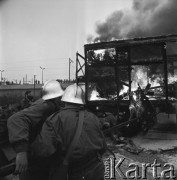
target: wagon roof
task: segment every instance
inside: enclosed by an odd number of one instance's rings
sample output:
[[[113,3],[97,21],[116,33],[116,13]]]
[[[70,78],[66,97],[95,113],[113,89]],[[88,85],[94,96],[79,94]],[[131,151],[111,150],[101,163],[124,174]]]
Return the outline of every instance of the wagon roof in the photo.
[[[177,42],[177,35],[170,34],[170,35],[155,36],[149,37],[141,37],[129,39],[122,39],[111,41],[98,42],[94,43],[86,44],[84,46],[85,50],[92,50],[108,48],[119,47],[125,47],[137,45],[148,44],[153,44],[169,42]]]

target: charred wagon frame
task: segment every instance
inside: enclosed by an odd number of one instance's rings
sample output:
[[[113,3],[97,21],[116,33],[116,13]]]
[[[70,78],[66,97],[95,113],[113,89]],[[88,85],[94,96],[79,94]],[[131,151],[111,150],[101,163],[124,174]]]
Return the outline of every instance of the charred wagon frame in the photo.
[[[117,118],[119,122],[120,114],[128,114],[132,91],[136,92],[138,88],[142,87],[142,90],[150,92],[151,96],[146,93],[155,110],[155,111],[169,113],[176,113],[175,105],[177,98],[177,88],[176,84],[177,80],[177,35],[164,35],[166,36],[147,37],[122,40],[116,40],[108,42],[101,42],[84,45],[85,57],[84,57],[78,53],[76,55],[76,77],[77,81],[84,81],[86,88],[86,96],[85,98],[87,106],[94,111],[97,112],[101,111],[113,113]],[[92,92],[96,93],[94,96]]]

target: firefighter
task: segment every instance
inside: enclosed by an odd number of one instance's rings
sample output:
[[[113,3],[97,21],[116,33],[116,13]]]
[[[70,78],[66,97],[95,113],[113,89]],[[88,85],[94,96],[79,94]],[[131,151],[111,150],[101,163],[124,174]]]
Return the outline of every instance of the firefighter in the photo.
[[[59,82],[55,80],[51,80],[44,83],[42,90],[43,96],[32,104],[30,107],[26,108],[25,109],[14,114],[9,118],[7,124],[9,136],[9,140],[13,147],[16,153],[16,166],[15,173],[19,173],[20,174],[26,171],[28,167],[29,162],[28,157],[29,159],[30,149],[30,145],[34,140],[37,135],[40,131],[43,123],[49,115],[50,115],[61,108],[60,107],[61,98],[64,92]],[[38,179],[45,179],[45,171],[40,172],[39,168],[38,171],[33,173],[35,174],[35,173],[39,175]]]
[[[31,95],[31,91],[26,91],[25,94],[25,96],[20,102],[21,109],[27,108],[28,107],[32,104],[33,100],[33,96]]]
[[[61,100],[65,103],[65,107],[61,111],[54,114],[49,117],[45,122],[40,133],[39,138],[37,144],[41,145],[38,150],[41,155],[48,156],[53,154],[57,154],[57,158],[53,158],[56,160],[52,164],[52,168],[49,180],[55,180],[62,179],[62,173],[60,169],[62,163],[61,159],[64,159],[66,154],[67,154],[68,148],[75,134],[75,131],[77,127],[77,123],[79,118],[79,112],[84,110],[84,114],[83,125],[79,138],[78,142],[73,150],[69,159],[68,172],[68,176],[69,180],[80,180],[82,179],[91,180],[95,179],[100,180],[104,180],[104,166],[103,162],[101,158],[106,149],[106,145],[103,134],[100,128],[99,120],[97,116],[87,110],[84,106],[85,103],[84,98],[84,90],[79,86],[74,84],[67,87],[63,96]],[[41,153],[40,149],[42,149],[44,154]]]

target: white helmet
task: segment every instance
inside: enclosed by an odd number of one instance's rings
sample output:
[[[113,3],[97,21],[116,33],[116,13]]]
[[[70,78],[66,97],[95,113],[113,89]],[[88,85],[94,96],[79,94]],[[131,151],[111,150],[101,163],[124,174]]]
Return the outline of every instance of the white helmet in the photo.
[[[68,86],[65,91],[62,97],[61,101],[72,103],[79,104],[85,104],[85,95],[84,91],[81,86],[80,86],[75,83],[75,84]]]
[[[59,82],[55,80],[48,80],[50,81],[46,81],[43,86],[42,89],[42,95],[43,93],[42,99],[46,100],[51,99],[62,96],[64,92],[62,89],[62,88]]]
[[[78,86],[82,88],[82,89],[85,94],[85,83],[84,82],[80,82],[79,81]]]

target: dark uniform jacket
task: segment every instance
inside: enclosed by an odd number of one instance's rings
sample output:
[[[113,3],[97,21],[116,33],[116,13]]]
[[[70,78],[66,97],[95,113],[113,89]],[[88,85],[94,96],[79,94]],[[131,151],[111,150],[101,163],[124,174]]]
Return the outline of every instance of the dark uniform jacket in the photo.
[[[52,114],[56,111],[56,107],[54,103],[50,100],[45,101],[42,99],[38,99],[40,100],[35,101],[31,106],[25,109],[14,114],[9,118],[7,123],[10,143],[12,144],[16,152],[16,153],[21,152],[25,152],[29,150],[29,145],[34,139],[39,132],[41,128],[43,123],[46,119],[46,118]]]
[[[67,106],[60,111],[55,113],[48,118],[43,125],[40,135],[36,139],[34,147],[38,147],[40,149],[34,149],[35,153],[40,156],[49,156],[53,154],[57,151],[60,152],[60,156],[65,156],[69,146],[74,136],[76,130],[79,117],[79,108],[77,107]],[[100,154],[104,153],[105,149],[105,142],[103,134],[100,128],[99,119],[92,113],[84,109],[84,117],[83,128],[77,145],[70,159],[71,164],[72,163],[84,160],[92,154],[100,153]]]

